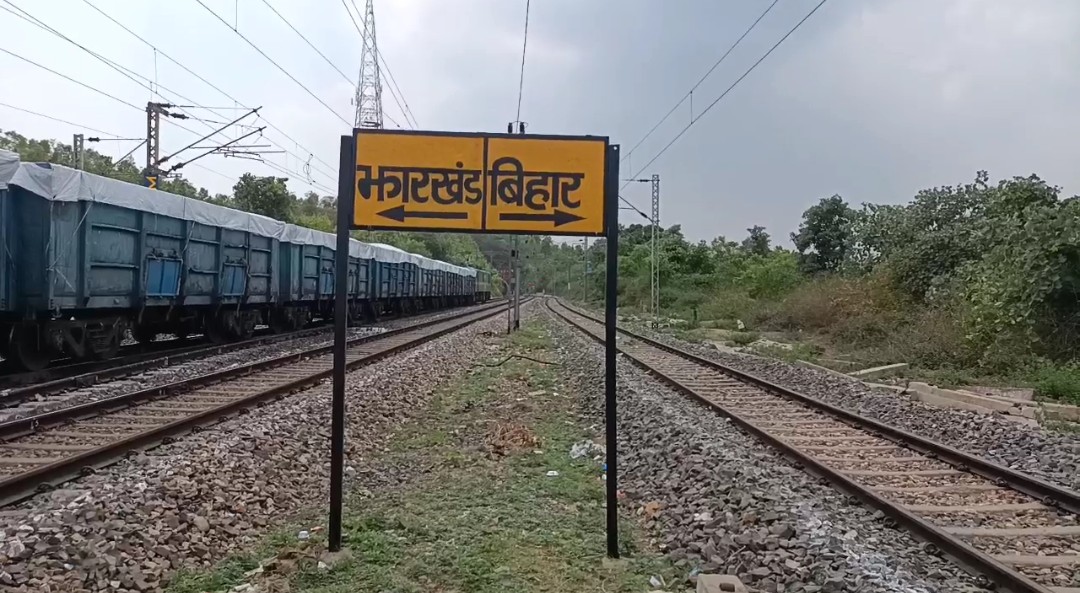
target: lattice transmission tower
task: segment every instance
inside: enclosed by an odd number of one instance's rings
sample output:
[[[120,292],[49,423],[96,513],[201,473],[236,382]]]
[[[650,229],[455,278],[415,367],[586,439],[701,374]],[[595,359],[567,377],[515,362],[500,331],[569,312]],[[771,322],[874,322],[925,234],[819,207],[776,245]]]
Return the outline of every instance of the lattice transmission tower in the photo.
[[[364,35],[359,80],[354,101],[356,109],[354,126],[358,128],[383,128],[382,89],[380,68],[379,66],[373,0],[366,0],[366,5],[363,21]]]

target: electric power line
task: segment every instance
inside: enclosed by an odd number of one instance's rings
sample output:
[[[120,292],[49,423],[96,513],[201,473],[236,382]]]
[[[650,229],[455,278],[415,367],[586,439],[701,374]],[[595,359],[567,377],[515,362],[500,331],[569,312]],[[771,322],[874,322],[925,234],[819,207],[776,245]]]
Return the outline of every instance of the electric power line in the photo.
[[[676,142],[683,136],[688,129],[724,98],[744,79],[788,38],[825,4],[826,0],[821,0],[818,4],[797,23],[723,92],[714,100],[697,116],[692,119],[672,140],[641,168],[630,177],[635,178],[659,158]],[[620,189],[624,188],[631,182],[627,181]]]
[[[27,58],[9,50],[0,47],[0,51],[37,67],[43,69],[83,87],[141,112],[145,110],[133,104],[101,90],[79,81],[69,76]]]
[[[98,7],[89,0],[82,1],[110,21],[161,55],[185,71],[215,90],[223,96],[239,104],[243,103],[182,63],[161,50],[134,31]],[[304,151],[314,154],[285,132],[266,118],[261,118],[267,125]],[[337,179],[336,168],[315,154],[315,159],[330,169],[330,174],[316,166],[315,170],[331,179]],[[299,159],[301,158],[273,140],[267,137],[267,140],[293,157]]]
[[[171,94],[175,95],[188,102],[193,102],[191,99],[155,83],[150,79],[80,44],[15,4],[9,0],[0,0],[22,13],[21,15],[1,6],[0,9],[5,10],[42,29],[74,45],[110,67],[134,82],[170,103],[176,102],[161,93],[162,89]],[[226,126],[216,126],[207,121],[196,116],[185,108],[197,108],[210,109],[212,113],[221,116],[214,110],[198,105],[171,105],[187,115],[186,119],[197,120],[213,132],[205,138],[216,136],[223,133]],[[172,122],[176,126],[185,131],[197,136],[202,135],[185,126]],[[145,83],[135,78],[136,76],[148,81]]]
[[[620,161],[630,158],[634,151],[658,129],[693,93],[746,37],[751,33],[765,16],[775,7],[779,0],[774,0],[742,34],[721,56],[708,70],[674,106],[625,154]]]
[[[219,15],[205,4],[202,0],[194,0],[201,6],[209,12],[223,24],[235,33],[268,61],[272,64],[335,116],[347,125],[353,125],[349,121],[342,117],[331,107],[294,76],[266,54],[263,50],[232,26]]]
[[[72,122],[67,120],[41,113],[31,110],[0,102],[0,106],[47,119],[60,123],[110,136],[117,138],[121,138],[122,136],[91,127]]]
[[[396,81],[382,53],[378,48],[374,47],[373,49],[377,59],[381,62],[382,66],[386,71],[391,84],[388,88],[392,98],[406,120],[413,127],[420,128],[408,105],[403,93],[397,85]],[[351,21],[361,38],[362,43],[369,46],[369,35],[366,23],[361,12],[353,0],[353,7],[360,16],[360,21],[365,24],[362,31],[345,0],[340,0],[349,16]],[[385,117],[400,127],[400,124],[384,112]]]
[[[145,139],[140,142],[127,153],[116,160],[114,164],[114,168],[116,166],[132,155],[133,153],[141,147],[146,144],[147,141]]]
[[[296,34],[330,66],[336,71],[351,85],[353,84],[352,80],[343,72],[305,36],[286,18],[270,4],[268,0],[260,0]]]
[[[517,107],[516,121],[520,122],[520,118],[523,93],[523,85],[527,43],[528,30],[530,6],[530,0],[526,0],[526,10],[524,31],[522,56],[519,83],[519,93]]]
[[[100,54],[75,41],[15,4],[9,0],[0,0],[19,11],[20,14],[2,6],[0,8],[74,45],[135,83],[150,91],[152,95],[156,95],[169,102],[174,103],[170,99],[161,93],[162,89],[191,103],[191,100],[177,92],[156,83],[151,79]],[[172,105],[190,116],[190,118],[205,124],[210,130],[215,128],[187,111],[185,107],[197,108],[197,106]],[[216,130],[214,136],[220,133],[224,130]],[[143,82],[135,77],[141,78],[147,82]]]

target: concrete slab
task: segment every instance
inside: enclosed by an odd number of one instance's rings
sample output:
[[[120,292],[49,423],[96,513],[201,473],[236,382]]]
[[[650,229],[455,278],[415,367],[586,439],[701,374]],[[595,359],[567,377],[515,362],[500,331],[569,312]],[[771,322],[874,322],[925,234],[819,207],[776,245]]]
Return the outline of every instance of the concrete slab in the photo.
[[[988,414],[998,413],[1003,418],[1015,422],[1031,426],[1038,426],[1038,422],[1034,418],[1034,409],[1009,406],[1006,406],[1004,410],[1000,409],[1002,402],[996,402],[998,409],[982,405],[977,402],[969,401],[963,397],[952,397],[950,391],[934,387],[930,389],[914,389],[916,383],[909,384],[911,400],[934,406],[945,408],[960,409]],[[925,384],[920,384],[927,387],[932,387]]]
[[[698,574],[696,593],[726,593],[730,592],[743,593],[747,593],[747,589],[737,577],[730,575]]]
[[[832,375],[838,378],[849,380],[858,380],[851,376],[841,372],[800,359],[801,360],[796,360],[796,364],[805,368],[808,368]]]
[[[967,392],[946,389],[920,382],[911,382],[908,386],[909,390],[919,394],[926,394],[962,402],[989,410],[1005,413],[1017,412],[1021,406],[1018,402],[1010,402],[995,398],[982,396]]]
[[[847,373],[853,377],[860,379],[876,379],[895,374],[900,371],[908,369],[910,366],[906,363],[897,363],[893,364],[880,366]]]

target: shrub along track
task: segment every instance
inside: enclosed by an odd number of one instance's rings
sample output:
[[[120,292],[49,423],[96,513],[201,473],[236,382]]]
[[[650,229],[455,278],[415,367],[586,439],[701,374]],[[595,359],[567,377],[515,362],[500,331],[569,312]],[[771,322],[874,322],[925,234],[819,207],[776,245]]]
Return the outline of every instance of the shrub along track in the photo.
[[[332,346],[319,346],[301,352],[210,373],[197,377],[0,424],[0,504],[8,504],[120,459],[128,453],[171,441],[179,435],[245,411],[252,406],[302,390],[330,377],[332,370]],[[505,311],[505,304],[499,304],[348,341],[347,368],[352,369],[419,345],[461,328]]]
[[[1020,593],[1080,593],[1080,494],[828,404],[621,328],[617,348],[631,361],[678,390],[697,399],[780,451],[811,473],[823,477],[839,489],[862,500],[929,543],[928,554],[941,550],[972,572],[1005,590]],[[603,321],[549,299],[546,306],[556,315],[598,341],[603,342]]]

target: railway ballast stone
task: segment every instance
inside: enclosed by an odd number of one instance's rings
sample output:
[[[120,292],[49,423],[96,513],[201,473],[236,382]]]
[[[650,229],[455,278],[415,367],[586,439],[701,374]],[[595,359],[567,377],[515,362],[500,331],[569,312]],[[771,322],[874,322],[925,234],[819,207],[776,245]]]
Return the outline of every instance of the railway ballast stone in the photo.
[[[722,352],[707,346],[681,340],[669,335],[643,330],[648,336],[829,403],[943,443],[1074,490],[1080,490],[1080,433],[1048,430],[1042,427],[1022,424],[1004,418],[999,414],[990,414],[925,405],[890,391],[870,389],[857,380],[841,378],[781,361],[748,354]]]
[[[253,546],[273,528],[305,508],[322,508],[328,481],[330,382],[317,386],[166,445],[126,459],[49,494],[41,494],[0,512],[0,580],[14,591],[101,591],[162,591],[170,575],[180,568],[207,569],[231,552]],[[486,352],[483,332],[496,330],[504,321],[498,316],[350,373],[347,379],[348,410],[346,460],[355,464],[385,447],[392,430],[423,407],[443,380],[468,369],[471,362]],[[349,484],[390,479],[394,476],[348,475]]]
[[[841,591],[876,593],[985,592],[967,574],[947,561],[927,554],[910,535],[885,525],[881,517],[795,467],[765,445],[734,427],[731,423],[633,367],[623,357],[618,368],[620,477],[624,508],[644,525],[652,545],[662,551],[692,582],[700,574],[729,574],[737,577],[751,589],[768,593],[821,593]],[[560,322],[552,323],[566,380],[581,395],[584,417],[602,431],[603,387],[602,348]]]

